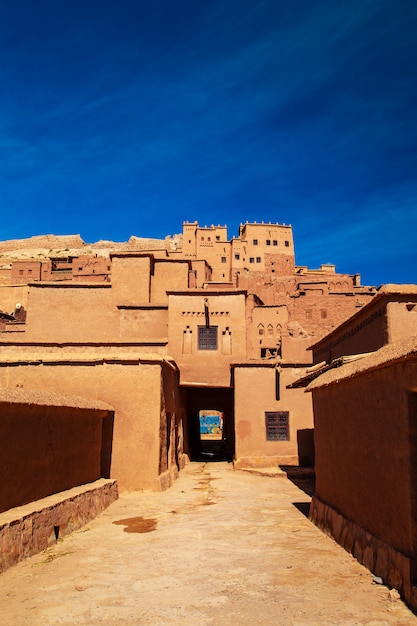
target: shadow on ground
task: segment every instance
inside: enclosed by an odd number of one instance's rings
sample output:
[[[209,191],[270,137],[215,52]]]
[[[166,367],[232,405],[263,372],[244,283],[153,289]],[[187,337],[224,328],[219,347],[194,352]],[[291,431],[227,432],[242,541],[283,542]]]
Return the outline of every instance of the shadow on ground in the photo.
[[[315,495],[315,473],[313,467],[305,467],[285,465],[279,465],[280,469],[285,472],[289,480],[290,480],[300,489],[310,496]]]

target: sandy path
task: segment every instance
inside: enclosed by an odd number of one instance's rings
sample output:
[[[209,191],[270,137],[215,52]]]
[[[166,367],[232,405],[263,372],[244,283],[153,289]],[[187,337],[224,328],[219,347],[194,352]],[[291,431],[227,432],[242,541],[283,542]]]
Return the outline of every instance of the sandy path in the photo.
[[[417,623],[417,619],[401,601],[391,601],[387,588],[373,584],[372,575],[341,548],[312,525],[304,514],[310,498],[287,479],[259,476],[236,471],[227,463],[189,464],[172,488],[164,493],[132,493],[123,496],[97,519],[45,552],[25,561],[0,576],[0,626],[94,625],[262,625],[296,626],[329,625],[408,626]],[[114,523],[130,518],[136,518],[128,523]]]

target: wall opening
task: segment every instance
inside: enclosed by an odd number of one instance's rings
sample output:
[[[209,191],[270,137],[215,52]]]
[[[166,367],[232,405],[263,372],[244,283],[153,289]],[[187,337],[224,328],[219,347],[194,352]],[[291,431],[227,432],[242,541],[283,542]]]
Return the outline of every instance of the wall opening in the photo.
[[[196,387],[185,387],[187,412],[185,423],[184,451],[188,454],[192,461],[233,461],[235,448],[234,411],[234,397],[232,388]]]

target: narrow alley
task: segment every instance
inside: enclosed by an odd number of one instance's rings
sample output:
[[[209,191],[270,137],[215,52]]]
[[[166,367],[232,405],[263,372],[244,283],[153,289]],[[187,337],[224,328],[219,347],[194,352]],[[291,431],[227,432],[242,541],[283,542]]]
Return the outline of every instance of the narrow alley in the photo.
[[[383,585],[374,584],[372,575],[332,540],[320,532],[306,517],[310,497],[285,476],[269,477],[233,470],[231,463],[189,463],[171,489],[162,493],[140,492],[124,494],[99,517],[46,551],[23,562],[0,575],[1,626],[98,625],[167,625],[196,626],[251,625],[305,626],[324,625],[410,626],[417,623],[417,617]]]

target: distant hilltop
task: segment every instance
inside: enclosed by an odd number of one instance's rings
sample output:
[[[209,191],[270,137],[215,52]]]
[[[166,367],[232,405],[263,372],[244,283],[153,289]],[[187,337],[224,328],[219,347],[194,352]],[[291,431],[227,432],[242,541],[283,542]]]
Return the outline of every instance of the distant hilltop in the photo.
[[[75,235],[56,235],[51,234],[35,236],[29,238],[0,241],[0,255],[10,257],[18,258],[31,256],[35,255],[40,256],[50,256],[50,254],[84,254],[93,252],[101,256],[108,256],[110,252],[115,251],[155,250],[174,250],[181,245],[182,235],[167,236],[165,239],[143,238],[132,236],[125,242],[116,242],[103,240],[93,243],[86,243],[79,234]]]

